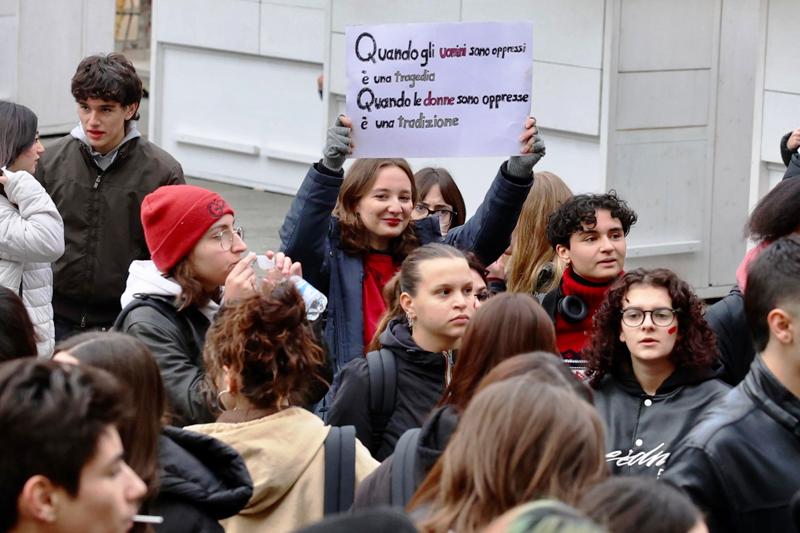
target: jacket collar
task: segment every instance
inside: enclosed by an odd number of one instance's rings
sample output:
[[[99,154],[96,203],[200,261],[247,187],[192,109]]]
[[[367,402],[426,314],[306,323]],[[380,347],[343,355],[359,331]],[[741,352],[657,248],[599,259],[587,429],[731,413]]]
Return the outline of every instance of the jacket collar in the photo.
[[[793,433],[796,437],[800,439],[800,400],[784,387],[767,367],[760,354],[755,358],[747,375],[741,385],[746,395],[761,409],[777,422]]]
[[[429,352],[420,347],[413,339],[411,331],[405,321],[401,316],[390,321],[387,327],[380,336],[380,342],[382,347],[392,350],[399,357],[408,360],[414,361],[415,364],[432,364],[438,366],[445,366],[445,360],[441,352]]]
[[[698,369],[677,368],[659,387],[656,392],[656,396],[665,395],[685,386],[700,383],[714,378],[716,374],[713,368],[697,370]],[[642,388],[629,365],[626,366],[613,372],[611,377],[616,380],[620,388],[631,395],[643,396],[648,394]]]

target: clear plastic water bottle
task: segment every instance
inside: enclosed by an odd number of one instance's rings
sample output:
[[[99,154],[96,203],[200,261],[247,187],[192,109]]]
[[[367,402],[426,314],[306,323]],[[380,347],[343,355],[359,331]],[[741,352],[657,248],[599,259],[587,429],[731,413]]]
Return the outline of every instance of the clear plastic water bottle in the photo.
[[[315,287],[299,276],[293,274],[290,279],[302,296],[306,307],[306,316],[309,321],[314,321],[325,311],[328,302],[326,296],[316,289]]]
[[[315,287],[299,276],[294,275],[289,278],[303,297],[306,309],[306,316],[309,321],[315,321],[325,311],[328,302],[326,296],[316,289]],[[268,258],[264,255],[256,255],[256,262],[258,266],[264,273],[263,277],[268,277],[275,268],[275,264],[273,260]],[[272,279],[276,283],[280,278],[280,274],[278,274],[278,279]]]

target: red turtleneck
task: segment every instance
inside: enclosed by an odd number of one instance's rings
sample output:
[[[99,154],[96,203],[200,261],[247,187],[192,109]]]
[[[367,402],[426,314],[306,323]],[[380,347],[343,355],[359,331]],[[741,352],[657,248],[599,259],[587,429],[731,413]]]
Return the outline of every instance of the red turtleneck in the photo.
[[[586,363],[581,356],[581,352],[591,333],[593,316],[601,304],[609,287],[617,279],[615,278],[605,283],[598,283],[589,281],[576,274],[571,267],[564,271],[561,282],[561,292],[563,296],[572,295],[580,297],[588,307],[589,311],[585,319],[576,323],[567,322],[557,311],[555,325],[558,349],[571,370],[581,379],[585,378]]]

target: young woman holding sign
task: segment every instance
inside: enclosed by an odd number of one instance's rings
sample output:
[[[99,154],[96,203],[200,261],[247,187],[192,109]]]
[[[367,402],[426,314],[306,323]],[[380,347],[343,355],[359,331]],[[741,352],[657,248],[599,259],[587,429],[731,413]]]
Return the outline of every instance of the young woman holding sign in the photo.
[[[341,115],[329,130],[322,160],[309,169],[280,231],[283,251],[302,263],[307,280],[328,295],[328,304],[325,339],[335,371],[354,358],[361,357],[385,308],[381,290],[409,252],[422,244],[443,241],[462,249],[474,251],[484,264],[492,263],[505,249],[533,180],[532,168],[544,154],[544,144],[539,136],[534,117],[526,119],[520,141],[520,154],[504,162],[477,212],[463,225],[452,230],[442,239],[439,221],[433,217],[412,221],[412,212],[418,199],[412,170],[404,159],[358,159],[345,174],[341,168],[351,150],[351,119]]]

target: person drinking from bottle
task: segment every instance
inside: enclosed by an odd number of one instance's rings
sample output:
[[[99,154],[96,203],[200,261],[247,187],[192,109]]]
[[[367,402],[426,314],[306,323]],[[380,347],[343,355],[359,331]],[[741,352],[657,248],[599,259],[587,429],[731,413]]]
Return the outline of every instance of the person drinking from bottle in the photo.
[[[191,185],[162,186],[145,197],[141,209],[141,219],[145,237],[152,260],[134,261],[130,266],[126,289],[121,298],[122,311],[116,320],[115,328],[139,338],[151,349],[161,370],[174,426],[213,421],[216,405],[210,404],[202,356],[206,333],[222,303],[230,303],[255,294],[257,282],[253,265],[255,254],[241,256],[247,249],[241,228],[236,226],[233,208],[217,193]],[[280,272],[287,276],[301,274],[301,267],[283,254],[268,252]]]

